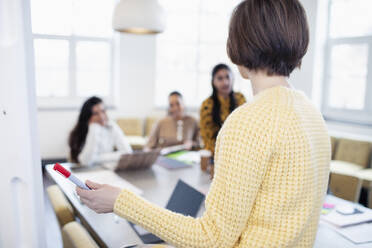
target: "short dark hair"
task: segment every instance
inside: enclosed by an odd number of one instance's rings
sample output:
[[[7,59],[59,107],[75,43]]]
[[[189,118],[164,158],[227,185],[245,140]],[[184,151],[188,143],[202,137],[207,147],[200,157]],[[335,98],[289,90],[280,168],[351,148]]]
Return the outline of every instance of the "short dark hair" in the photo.
[[[298,0],[245,0],[238,5],[234,10],[230,21],[228,41],[227,42],[227,52],[232,62],[235,64],[243,66],[251,70],[264,70],[269,75],[275,75],[288,76],[296,67],[300,67],[302,58],[306,54],[309,41],[309,30],[305,11],[301,4]]]
[[[177,97],[183,98],[182,94],[180,92],[176,91],[172,91],[169,95],[168,97],[170,97],[174,95],[179,96]]]

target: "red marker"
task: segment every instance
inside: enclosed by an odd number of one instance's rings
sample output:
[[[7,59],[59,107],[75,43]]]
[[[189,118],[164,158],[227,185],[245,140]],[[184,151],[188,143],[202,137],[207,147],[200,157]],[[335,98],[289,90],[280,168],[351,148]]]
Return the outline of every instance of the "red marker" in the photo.
[[[71,181],[76,185],[81,188],[85,189],[86,190],[91,190],[85,184],[76,177],[69,171],[63,167],[63,166],[58,163],[56,163],[53,168],[55,170],[64,176]]]

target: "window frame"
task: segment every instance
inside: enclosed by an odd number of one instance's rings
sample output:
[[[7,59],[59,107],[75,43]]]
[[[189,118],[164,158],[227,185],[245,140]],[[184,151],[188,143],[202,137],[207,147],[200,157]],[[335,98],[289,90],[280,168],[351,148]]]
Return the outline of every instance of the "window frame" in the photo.
[[[370,126],[372,123],[372,35],[332,38],[330,35],[331,11],[332,0],[329,0],[328,9],[328,15],[327,32],[325,48],[325,59],[323,80],[322,109],[323,114],[326,120],[348,123]],[[329,103],[330,99],[331,75],[331,52],[333,47],[339,45],[343,45],[366,44],[368,47],[366,84],[364,108],[361,110],[357,110],[342,108],[337,108],[331,107]]]
[[[203,5],[202,0],[199,0],[197,8],[197,27],[195,30],[197,33],[196,41],[177,41],[166,39],[159,39],[157,36],[156,43],[156,57],[159,54],[159,42],[163,42],[162,47],[165,44],[171,44],[181,48],[184,46],[193,46],[195,50],[195,63],[192,70],[185,69],[181,72],[195,74],[195,83],[193,86],[195,92],[192,100],[188,99],[187,98],[182,90],[179,92],[184,95],[186,108],[191,111],[199,110],[201,102],[210,95],[206,96],[203,100],[199,99],[206,93],[198,88],[198,84],[204,76],[208,75],[208,81],[202,83],[210,83],[210,76],[212,67],[218,63],[225,63],[230,66],[234,76],[234,90],[241,92],[247,97],[251,97],[252,93],[249,86],[245,93],[242,88],[246,83],[245,81],[241,76],[236,66],[229,60],[228,56],[226,57],[227,61],[220,60],[210,65],[210,69],[208,70],[202,67],[200,62],[203,56],[201,54],[203,47],[214,46],[220,46],[225,47],[228,34],[228,24],[226,27],[226,36],[223,42],[219,40],[203,40],[202,35],[203,17],[209,16],[213,16],[216,18],[222,18],[229,17],[231,13],[229,14],[224,13],[222,16],[220,11],[214,11],[206,9]],[[155,78],[154,82],[155,86],[154,109],[163,110],[168,108],[165,100],[161,103],[162,100],[158,101],[157,85],[159,82],[159,75],[168,70],[157,63],[156,65],[155,72]],[[180,10],[175,11],[169,11],[174,15],[178,13],[187,13]],[[233,11],[235,5],[231,5],[231,12]],[[210,92],[212,92],[212,88],[210,85]],[[157,62],[160,60],[157,57],[156,59]],[[168,93],[173,90],[171,88]],[[229,18],[225,19],[229,21]]]
[[[38,110],[75,110],[80,108],[82,103],[88,97],[77,96],[76,71],[76,44],[81,41],[104,42],[108,43],[110,48],[110,72],[109,70],[110,77],[109,81],[110,87],[110,91],[108,96],[101,97],[108,108],[113,109],[118,106],[118,99],[115,94],[117,86],[115,74],[115,70],[117,58],[115,56],[116,39],[114,34],[110,37],[104,37],[82,36],[72,34],[70,35],[57,35],[32,33],[32,42],[36,39],[49,40],[62,40],[67,41],[69,45],[68,64],[68,76],[69,92],[68,96],[62,97],[56,97],[50,96],[46,97],[42,96],[37,96],[37,104]]]

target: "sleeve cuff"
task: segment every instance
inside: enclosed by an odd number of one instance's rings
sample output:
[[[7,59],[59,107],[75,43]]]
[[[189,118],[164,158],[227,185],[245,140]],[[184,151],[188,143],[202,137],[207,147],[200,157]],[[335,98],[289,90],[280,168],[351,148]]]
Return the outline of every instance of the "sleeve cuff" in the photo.
[[[125,202],[126,194],[131,193],[128,190],[124,189],[119,193],[119,194],[114,203],[114,207],[113,209],[114,213],[118,214],[119,215],[122,211],[123,207],[125,210]]]

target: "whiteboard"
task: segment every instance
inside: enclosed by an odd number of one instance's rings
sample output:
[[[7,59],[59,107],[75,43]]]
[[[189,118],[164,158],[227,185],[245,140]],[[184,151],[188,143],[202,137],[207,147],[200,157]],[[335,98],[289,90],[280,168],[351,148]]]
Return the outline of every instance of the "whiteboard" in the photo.
[[[0,0],[0,166],[1,170],[0,177],[0,247],[45,247],[44,230],[43,192],[40,155],[37,130],[35,89],[33,63],[33,47],[31,35],[30,0]]]

